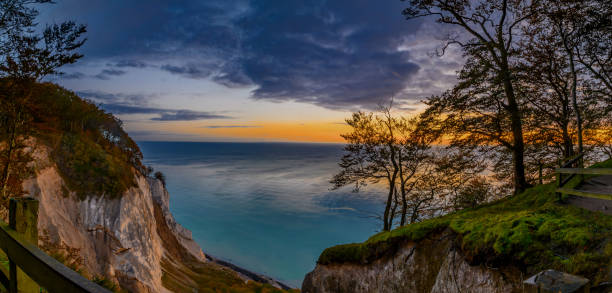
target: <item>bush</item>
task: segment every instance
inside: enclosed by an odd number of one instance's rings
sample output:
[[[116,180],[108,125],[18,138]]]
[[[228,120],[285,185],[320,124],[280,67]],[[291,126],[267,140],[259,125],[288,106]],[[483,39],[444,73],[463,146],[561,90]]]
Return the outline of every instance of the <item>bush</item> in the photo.
[[[115,154],[106,152],[101,146],[96,144],[80,136],[67,134],[62,137],[61,145],[55,152],[55,158],[61,173],[68,186],[82,198],[88,195],[99,194],[105,194],[111,197],[121,196],[128,188],[136,185],[133,169],[132,167]]]
[[[154,177],[162,182],[162,183],[165,188],[166,184],[166,178],[164,174],[162,172],[158,171],[156,173],[155,171]]]
[[[489,197],[491,190],[491,185],[483,178],[476,178],[469,181],[466,186],[461,189],[458,194],[454,200],[454,210],[460,210],[466,208],[473,208],[487,201]]]

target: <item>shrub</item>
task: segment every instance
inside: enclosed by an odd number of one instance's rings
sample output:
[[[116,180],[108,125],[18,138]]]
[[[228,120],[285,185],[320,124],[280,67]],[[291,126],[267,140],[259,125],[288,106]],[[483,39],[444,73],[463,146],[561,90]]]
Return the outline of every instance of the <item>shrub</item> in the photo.
[[[166,184],[166,178],[164,174],[162,172],[158,171],[156,173],[155,171],[154,177],[162,182],[162,183],[165,188]]]

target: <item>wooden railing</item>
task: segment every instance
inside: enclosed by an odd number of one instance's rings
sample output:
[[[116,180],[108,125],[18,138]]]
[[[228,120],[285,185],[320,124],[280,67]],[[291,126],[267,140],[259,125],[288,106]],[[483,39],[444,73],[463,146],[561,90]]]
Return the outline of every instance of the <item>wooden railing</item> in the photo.
[[[9,224],[0,221],[0,249],[7,255],[9,262],[9,267],[0,269],[0,282],[9,293],[26,292],[49,292],[54,293],[83,292],[110,293],[110,291],[90,281],[43,252],[36,246],[37,238],[37,219],[38,203],[35,199],[21,198],[11,198],[9,206]]]
[[[562,199],[562,194],[569,194],[584,197],[596,198],[612,200],[612,194],[589,191],[577,190],[573,188],[568,188],[564,186],[577,176],[579,177],[581,181],[584,179],[584,175],[612,175],[612,168],[581,168],[582,164],[583,152],[562,164],[560,168],[555,169],[555,173],[557,178],[557,187],[556,192],[560,200]]]

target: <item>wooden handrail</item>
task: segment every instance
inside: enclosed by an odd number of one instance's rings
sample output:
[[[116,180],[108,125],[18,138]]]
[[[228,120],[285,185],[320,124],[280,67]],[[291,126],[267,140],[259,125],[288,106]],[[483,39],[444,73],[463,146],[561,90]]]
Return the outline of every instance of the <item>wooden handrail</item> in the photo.
[[[612,194],[606,194],[597,192],[577,190],[563,187],[568,183],[577,175],[579,175],[580,180],[583,180],[583,175],[612,175],[612,168],[582,168],[581,164],[579,164],[578,168],[573,167],[574,164],[583,158],[584,153],[581,153],[563,163],[560,168],[555,169],[555,173],[557,178],[557,186],[556,193],[561,201],[563,193],[587,197],[606,199],[612,199]],[[562,176],[565,174],[570,174],[567,176]]]
[[[584,155],[584,153],[580,153],[570,158],[568,158],[563,161],[562,160],[561,168],[564,168],[569,167],[581,159]]]
[[[110,293],[110,291],[90,281],[64,265],[42,251],[37,247],[29,242],[25,236],[14,230],[14,228],[5,223],[0,220],[0,248],[9,257],[9,277],[5,276],[0,270],[0,282],[10,293],[17,292],[17,267],[27,274],[35,283],[47,291],[53,293],[83,292],[84,293]]]
[[[573,174],[578,174],[599,175],[612,175],[612,168],[557,168],[554,173]]]

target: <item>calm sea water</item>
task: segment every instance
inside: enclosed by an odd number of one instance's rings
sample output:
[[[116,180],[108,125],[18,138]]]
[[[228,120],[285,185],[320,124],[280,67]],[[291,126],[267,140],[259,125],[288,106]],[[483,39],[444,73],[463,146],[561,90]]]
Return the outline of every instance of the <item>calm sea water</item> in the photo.
[[[339,169],[337,164],[342,153],[342,146],[333,144],[247,143],[144,142],[139,142],[147,164],[166,174],[170,197],[170,208],[178,222],[193,232],[194,239],[200,244],[204,252],[256,272],[268,275],[296,287],[300,286],[305,274],[313,269],[320,253],[327,247],[339,244],[364,241],[380,228],[380,222],[371,216],[384,209],[379,190],[374,187],[353,194],[350,187],[330,192],[329,180]]]

